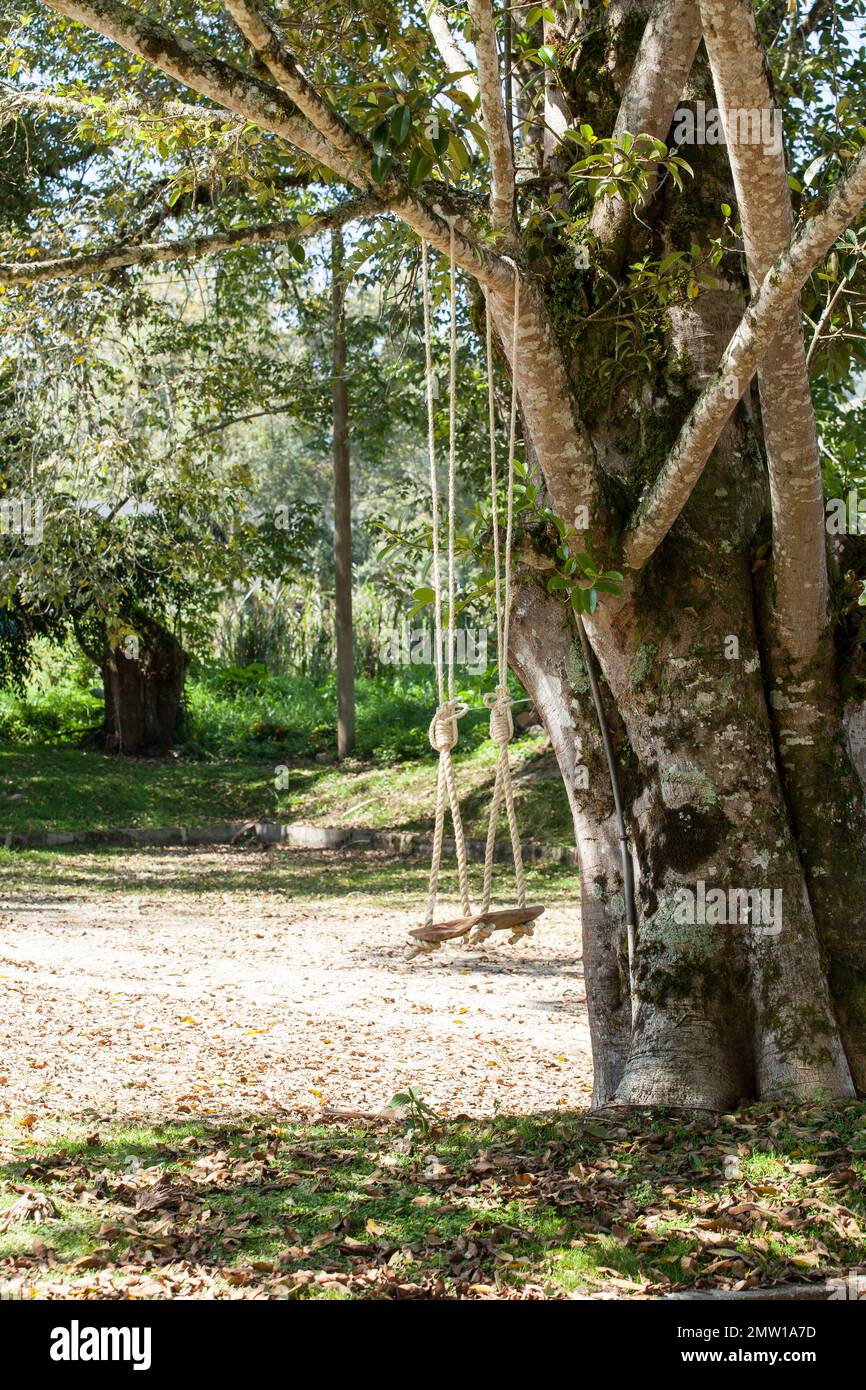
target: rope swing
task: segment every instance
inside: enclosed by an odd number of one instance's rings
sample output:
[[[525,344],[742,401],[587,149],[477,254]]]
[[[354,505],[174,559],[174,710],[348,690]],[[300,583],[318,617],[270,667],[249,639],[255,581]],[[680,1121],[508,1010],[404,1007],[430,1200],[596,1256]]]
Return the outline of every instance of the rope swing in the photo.
[[[514,803],[509,747],[513,734],[512,701],[507,687],[517,403],[516,370],[519,313],[519,272],[514,266],[514,302],[512,336],[512,380],[508,447],[506,523],[504,556],[500,547],[491,311],[485,290],[486,356],[497,645],[497,685],[483,700],[490,713],[490,738],[499,748],[486,840],[481,909],[473,913],[469,893],[465,840],[451,756],[459,738],[457,722],[469,708],[454,697],[455,605],[456,432],[456,273],[453,219],[450,224],[449,285],[450,317],[447,572],[448,612],[447,661],[443,670],[442,631],[442,595],[430,297],[428,242],[422,241],[422,289],[431,499],[436,676],[439,701],[429,728],[430,744],[439,757],[433,844],[427,904],[423,926],[409,933],[418,941],[411,954],[433,951],[446,941],[466,936],[472,945],[487,939],[495,930],[510,929],[512,943],[533,932],[532,922],[544,911],[543,906],[526,904],[525,874]],[[442,854],[446,804],[451,808],[462,916],[445,922],[434,922]],[[504,909],[491,908],[494,856],[497,820],[504,801],[515,868],[517,906]]]

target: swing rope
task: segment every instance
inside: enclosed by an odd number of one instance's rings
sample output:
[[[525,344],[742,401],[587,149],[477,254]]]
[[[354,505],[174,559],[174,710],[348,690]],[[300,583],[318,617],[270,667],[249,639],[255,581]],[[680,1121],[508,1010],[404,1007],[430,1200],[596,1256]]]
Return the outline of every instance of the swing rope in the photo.
[[[492,319],[488,297],[485,291],[486,335],[486,357],[494,566],[494,583],[497,641],[497,682],[495,690],[485,695],[484,702],[490,713],[490,738],[499,749],[486,838],[482,901],[482,912],[486,913],[490,906],[497,821],[504,800],[514,862],[517,904],[522,910],[526,904],[525,873],[514,802],[509,747],[514,731],[508,680],[508,652],[511,606],[511,573],[517,408],[517,359],[520,295],[519,271],[514,266],[514,300],[511,343],[512,371],[507,466],[506,519],[504,556],[500,545],[495,400],[494,396]],[[512,926],[512,942],[534,930],[529,922]],[[495,929],[488,924],[477,927],[472,940],[483,940]]]
[[[511,590],[517,403],[516,369],[519,322],[519,271],[514,265],[514,304],[511,347],[512,379],[508,448],[506,520],[504,554],[500,545],[495,405],[493,385],[492,321],[488,302],[486,341],[497,645],[497,685],[483,700],[490,713],[490,737],[499,749],[485,848],[482,908],[473,913],[470,901],[465,840],[451,757],[458,740],[458,720],[467,713],[467,706],[454,696],[455,617],[456,445],[456,275],[454,226],[451,220],[449,249],[450,291],[448,497],[447,557],[447,659],[443,658],[441,550],[436,446],[428,242],[421,240],[425,365],[431,498],[436,676],[438,704],[429,729],[430,744],[439,756],[433,846],[424,926],[409,932],[416,940],[409,957],[436,950],[444,941],[466,936],[468,944],[478,944],[500,928],[510,930],[512,943],[532,932],[531,922],[545,910],[539,905],[527,906],[523,860],[515,809],[508,747],[513,736],[512,702],[507,684]],[[442,854],[446,805],[451,809],[463,918],[434,924]],[[493,867],[497,821],[504,801],[515,868],[517,905],[511,908],[491,909]]]
[[[434,921],[444,833],[446,803],[450,806],[454,835],[461,903],[465,917],[471,916],[465,839],[451,756],[458,741],[458,721],[467,711],[467,706],[454,698],[455,534],[456,510],[456,272],[453,220],[450,227],[449,457],[448,468],[447,582],[448,601],[447,688],[443,664],[442,621],[442,589],[439,526],[438,475],[437,471],[428,242],[422,240],[422,274],[426,387],[430,476],[433,562],[435,645],[438,705],[429,728],[429,742],[439,758],[432,858],[424,926],[430,928]]]

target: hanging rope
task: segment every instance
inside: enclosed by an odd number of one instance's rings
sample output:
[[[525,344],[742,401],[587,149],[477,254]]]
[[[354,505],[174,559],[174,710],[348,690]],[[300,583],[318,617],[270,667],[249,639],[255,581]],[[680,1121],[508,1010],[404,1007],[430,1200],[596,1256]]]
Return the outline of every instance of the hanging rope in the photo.
[[[456,273],[453,221],[450,225],[449,449],[448,454],[447,599],[447,646],[443,657],[441,549],[436,448],[428,244],[422,240],[422,273],[426,385],[430,473],[437,688],[438,704],[429,728],[430,744],[439,756],[433,847],[424,926],[410,931],[417,942],[410,955],[434,950],[445,941],[465,936],[475,945],[499,929],[511,930],[513,942],[532,931],[531,922],[545,910],[539,905],[527,906],[523,860],[516,817],[508,747],[513,736],[512,703],[507,684],[511,589],[517,401],[516,369],[519,321],[519,271],[514,265],[514,303],[511,347],[512,383],[508,449],[506,518],[504,552],[500,545],[491,313],[487,304],[487,369],[497,642],[497,685],[483,700],[490,713],[490,737],[499,748],[485,849],[482,908],[473,914],[470,902],[465,842],[451,756],[458,740],[458,721],[468,710],[454,694],[455,614],[456,445]],[[434,923],[443,845],[446,804],[451,808],[463,917],[448,922]],[[509,908],[491,908],[492,878],[497,820],[504,802],[515,868],[517,905]]]
[[[426,388],[432,524],[435,644],[438,705],[429,728],[429,742],[439,758],[432,858],[424,926],[428,929],[434,922],[444,834],[446,802],[450,807],[454,834],[461,905],[465,917],[471,916],[465,841],[451,755],[458,742],[458,721],[467,711],[467,706],[454,698],[455,538],[456,504],[456,271],[454,251],[454,229],[452,221],[450,232],[449,452],[448,476],[447,577],[448,606],[447,677],[443,668],[442,592],[439,527],[438,474],[436,457],[434,387],[430,298],[429,249],[426,241],[422,241],[422,273]],[[416,949],[433,949],[423,945]]]
[[[521,910],[526,906],[525,874],[514,803],[509,747],[514,732],[508,683],[508,650],[511,606],[511,565],[513,532],[514,467],[516,446],[517,397],[517,355],[520,301],[519,271],[514,266],[514,299],[511,344],[512,373],[507,466],[506,519],[504,556],[500,547],[496,430],[493,370],[492,315],[485,291],[486,329],[486,360],[488,391],[488,413],[494,565],[494,582],[497,642],[497,682],[495,690],[485,695],[484,702],[490,712],[490,738],[499,748],[486,840],[481,912],[486,914],[490,907],[496,831],[500,810],[504,802],[514,860],[517,904]],[[512,926],[512,941],[534,930],[529,922]],[[475,931],[473,941],[484,940],[496,927],[481,924]],[[504,567],[504,593],[502,574]]]

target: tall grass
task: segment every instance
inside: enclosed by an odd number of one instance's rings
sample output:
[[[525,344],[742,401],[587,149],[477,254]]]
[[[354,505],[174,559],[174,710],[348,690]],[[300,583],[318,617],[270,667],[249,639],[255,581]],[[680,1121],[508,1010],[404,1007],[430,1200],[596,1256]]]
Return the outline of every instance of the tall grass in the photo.
[[[260,583],[253,589],[232,598],[223,607],[215,635],[215,651],[218,659],[236,668],[261,663],[273,674],[296,673],[321,682],[335,667],[335,620],[333,595],[309,579],[290,584]],[[353,607],[355,669],[375,676],[383,667],[379,657],[383,633],[400,623],[394,599],[384,598],[369,584],[360,584],[355,591]]]

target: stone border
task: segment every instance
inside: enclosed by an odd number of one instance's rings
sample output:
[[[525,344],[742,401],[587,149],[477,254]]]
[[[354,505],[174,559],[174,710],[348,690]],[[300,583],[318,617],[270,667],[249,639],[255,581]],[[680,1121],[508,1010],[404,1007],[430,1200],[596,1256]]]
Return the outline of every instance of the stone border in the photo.
[[[839,1298],[839,1285],[845,1283],[846,1277],[844,1273],[837,1278],[827,1280],[759,1286],[739,1290],[703,1289],[682,1290],[670,1293],[639,1294],[631,1295],[617,1291],[613,1292],[603,1289],[576,1292],[569,1296],[575,1301],[723,1301],[730,1302],[753,1301],[763,1302],[814,1301],[830,1301]]]
[[[838,1281],[779,1284],[736,1291],[728,1290],[690,1290],[661,1295],[659,1301],[828,1301],[838,1296]]]
[[[249,836],[262,844],[278,844],[301,849],[336,849],[350,846],[382,850],[399,855],[424,855],[430,852],[433,837],[424,834],[344,827],[318,827],[302,823],[287,823],[268,821],[232,821],[203,827],[133,828],[76,831],[44,830],[6,833],[2,841],[6,848],[25,849],[76,847],[151,847],[233,845]],[[524,858],[530,862],[545,861],[577,866],[577,849],[531,840],[523,843]],[[483,862],[486,842],[481,839],[466,839],[467,853],[471,859]],[[510,845],[503,841],[496,845],[496,859],[510,859]],[[442,848],[446,855],[455,853],[453,843],[445,840]]]

